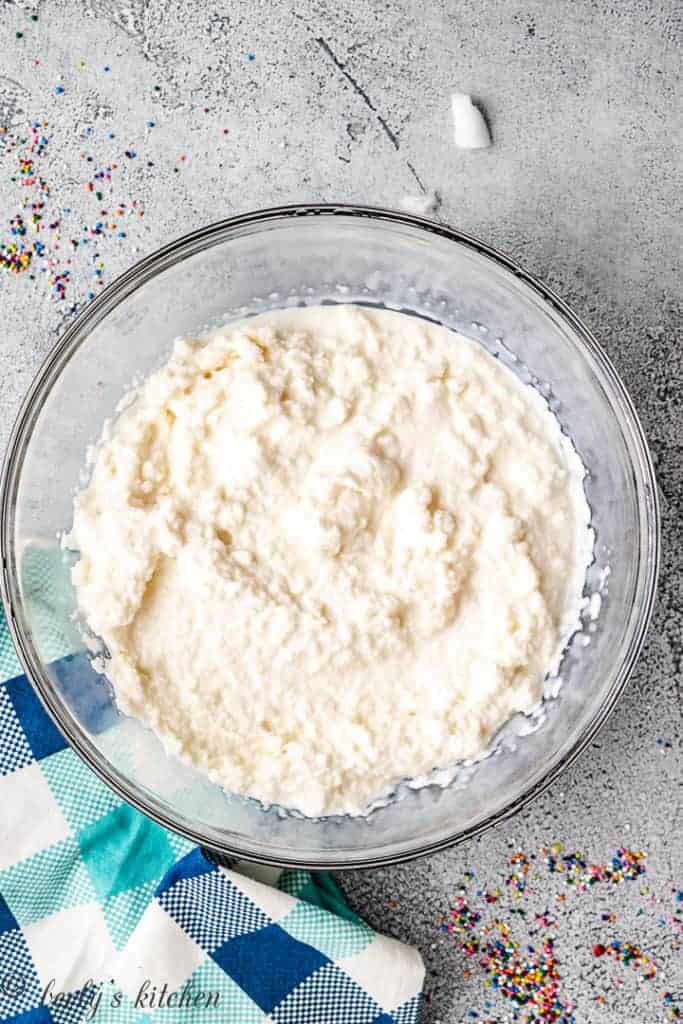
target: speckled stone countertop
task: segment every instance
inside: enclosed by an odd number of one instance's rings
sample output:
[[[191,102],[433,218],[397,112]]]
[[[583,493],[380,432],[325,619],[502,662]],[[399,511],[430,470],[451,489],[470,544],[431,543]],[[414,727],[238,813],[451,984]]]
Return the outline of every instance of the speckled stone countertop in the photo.
[[[437,189],[442,199],[438,217],[495,244],[558,290],[588,322],[620,371],[642,418],[658,468],[663,516],[663,560],[658,605],[644,654],[624,697],[601,735],[549,791],[507,823],[463,846],[404,866],[345,874],[340,880],[350,902],[374,927],[420,947],[428,966],[424,1024],[523,1020],[530,1011],[484,986],[490,975],[437,925],[449,915],[466,870],[476,874],[466,889],[471,905],[506,922],[525,948],[551,934],[559,973],[558,989],[578,1024],[656,1024],[683,1006],[683,978],[676,896],[683,875],[681,814],[682,424],[680,129],[682,13],[677,0],[526,0],[327,3],[316,0],[54,0],[30,4],[1,0],[0,11],[0,233],[3,260],[18,261],[6,247],[14,241],[31,254],[30,267],[16,275],[1,269],[0,445],[5,445],[15,411],[39,363],[79,304],[144,254],[193,227],[239,211],[293,201],[344,200],[395,206],[405,194]],[[608,864],[617,847],[646,851],[646,873],[631,881],[568,885],[588,869],[552,874],[538,850],[559,841],[594,864]],[[463,152],[453,147],[448,94],[454,90],[471,92],[485,107],[495,142],[487,152]],[[526,876],[530,891],[513,901],[509,859],[517,850],[537,857]],[[625,942],[649,956],[657,972],[623,963]],[[614,940],[622,953],[594,955]]]

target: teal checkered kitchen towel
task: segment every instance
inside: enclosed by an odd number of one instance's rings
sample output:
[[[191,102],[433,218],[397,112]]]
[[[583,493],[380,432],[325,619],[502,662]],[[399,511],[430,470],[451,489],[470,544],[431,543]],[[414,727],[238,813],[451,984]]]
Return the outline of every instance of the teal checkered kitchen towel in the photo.
[[[330,876],[238,866],[236,871],[216,866],[192,845],[131,808],[103,785],[68,747],[38,701],[17,660],[0,609],[0,1020],[23,1024],[80,1024],[87,1020],[118,1024],[216,1022],[223,1024],[409,1024],[417,1023],[424,970],[419,953],[391,939],[377,935],[348,909]]]

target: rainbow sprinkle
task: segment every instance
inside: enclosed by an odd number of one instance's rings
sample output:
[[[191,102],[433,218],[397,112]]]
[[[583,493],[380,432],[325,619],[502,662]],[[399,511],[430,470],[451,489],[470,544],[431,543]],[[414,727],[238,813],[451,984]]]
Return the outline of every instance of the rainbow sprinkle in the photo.
[[[506,879],[505,884],[507,889],[511,890],[513,898],[518,898],[525,894],[527,890],[528,879],[531,863],[529,858],[524,852],[516,852],[510,859],[510,863],[515,869]]]
[[[0,271],[7,271],[14,276],[28,272],[29,279],[38,280],[37,275],[44,275],[53,296],[59,302],[65,301],[73,281],[74,255],[80,249],[107,234],[121,241],[129,236],[120,223],[125,216],[144,217],[144,210],[136,199],[115,203],[113,211],[101,208],[93,223],[83,225],[75,231],[66,227],[73,212],[69,207],[59,208],[52,202],[50,186],[41,172],[41,160],[48,149],[47,121],[33,121],[26,132],[2,133],[5,155],[16,156],[18,172],[9,179],[19,187],[18,210],[8,219],[6,240],[0,242]],[[103,188],[111,183],[118,164],[113,160],[93,172],[84,185],[86,191],[93,194],[96,201],[101,204],[105,198]],[[100,250],[92,253],[90,262],[94,286],[103,286],[105,265]],[[80,157],[91,165],[95,158],[82,152]],[[67,312],[76,313],[79,304],[73,303]],[[87,300],[94,297],[94,290],[87,291]],[[70,237],[62,240],[62,233],[67,231]]]
[[[614,940],[606,946],[600,943],[596,943],[593,948],[593,955],[597,957],[607,956],[624,965],[639,969],[646,966],[646,970],[643,976],[648,979],[652,979],[656,973],[656,968],[650,957],[644,953],[636,946],[628,942],[622,942],[618,940]]]
[[[8,270],[11,274],[20,274],[28,270],[31,266],[34,256],[42,257],[45,252],[45,245],[37,240],[24,241],[29,232],[28,220],[32,235],[40,232],[45,204],[45,198],[32,199],[25,193],[21,199],[21,210],[10,218],[8,226],[13,240],[0,244],[0,269]],[[27,136],[20,139],[20,145],[27,147],[18,157],[19,178],[13,177],[11,181],[19,183],[22,189],[34,189],[40,197],[48,197],[49,189],[45,181],[37,172],[36,161],[43,156],[47,148],[48,140],[42,131],[46,123],[34,121],[30,126]],[[16,146],[11,139],[6,144],[6,150],[12,152]]]
[[[550,848],[540,851],[545,858],[547,869],[552,873],[564,874],[567,885],[583,888],[604,882],[618,884],[623,881],[632,881],[645,873],[645,854],[641,851],[631,851],[623,847],[618,848],[609,864],[605,865],[588,864],[582,853],[577,852],[566,854],[562,853],[563,847],[561,843],[555,843]]]
[[[596,885],[611,886],[643,877],[646,873],[646,854],[620,846],[607,864],[593,864],[580,852],[565,853],[562,844],[558,842],[534,855],[518,851],[508,859],[511,869],[504,886],[469,888],[475,876],[467,871],[448,917],[439,921],[440,930],[452,938],[465,959],[463,975],[466,980],[479,973],[485,989],[503,998],[508,1004],[508,1021],[524,1024],[578,1024],[576,1001],[562,993],[562,982],[556,944],[561,938],[558,918],[547,909],[530,914],[519,901],[533,894],[530,885],[538,876],[535,866],[544,866],[550,874],[561,876],[565,885],[582,895]],[[613,938],[593,944],[592,955],[635,970],[644,983],[654,981],[658,973],[654,957],[630,941]],[[612,976],[603,983],[608,986],[591,998],[602,1007],[608,1003],[607,991],[618,992],[624,987],[624,978]],[[676,932],[683,926],[683,890],[673,888],[674,913],[669,919]],[[681,1020],[681,1011],[672,992],[663,992],[662,997],[666,1020]],[[533,944],[522,944],[512,931],[512,917],[506,921],[500,916],[504,906],[525,929]],[[487,1017],[492,1005],[486,1001],[483,1010],[468,1010],[464,1018],[483,1024],[496,1024],[497,1018]],[[601,925],[613,926],[617,915],[607,909],[599,914]],[[659,903],[646,885],[641,885],[639,895],[647,898],[647,907]],[[567,906],[567,893],[555,893],[558,912]],[[489,907],[496,905],[496,918],[489,918]],[[661,917],[660,926],[665,927],[668,920]],[[641,906],[635,916],[645,912]],[[674,939],[674,948],[681,945]]]
[[[495,918],[490,926],[484,926],[479,935],[474,932],[481,922],[481,915],[470,907],[465,896],[456,897],[450,920],[441,924],[442,930],[455,938],[465,957],[476,961],[485,974],[485,986],[497,992],[517,1006],[534,1012],[529,1021],[575,1024],[574,1007],[571,1002],[561,998],[559,991],[560,976],[552,938],[544,936],[539,950],[529,945],[523,955],[518,942],[512,939],[509,926],[501,920]],[[470,1010],[470,1015],[474,1020],[475,1012]]]
[[[664,992],[662,996],[666,1012],[667,1019],[674,1020],[680,1020],[682,1015],[680,1008],[674,1005],[674,997],[672,993],[668,992]]]
[[[535,1020],[560,1024],[575,1024],[574,1005],[560,997],[559,990],[560,977],[553,939],[545,937],[538,951],[529,945],[525,955],[521,955],[519,944],[510,937],[509,927],[501,921],[495,920],[494,925],[498,932],[498,937],[488,940],[480,964],[487,974],[486,985],[497,991],[517,1006],[534,1011]]]

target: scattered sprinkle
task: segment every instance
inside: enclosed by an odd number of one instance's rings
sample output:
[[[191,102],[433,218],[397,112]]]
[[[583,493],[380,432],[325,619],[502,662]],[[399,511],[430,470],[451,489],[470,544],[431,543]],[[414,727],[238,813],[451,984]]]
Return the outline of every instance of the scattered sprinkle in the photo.
[[[451,937],[463,957],[463,974],[466,979],[479,975],[485,991],[496,993],[507,1002],[508,1012],[504,1020],[513,1024],[580,1024],[576,1001],[563,991],[559,953],[563,936],[561,925],[572,904],[567,902],[568,892],[555,893],[557,915],[527,907],[534,894],[534,882],[543,868],[580,897],[596,885],[604,888],[603,898],[613,886],[646,876],[646,854],[620,846],[606,864],[593,864],[581,852],[566,852],[559,841],[533,855],[516,851],[509,860],[511,870],[503,885],[474,887],[474,873],[467,871],[447,917],[438,920],[440,930]],[[636,972],[639,983],[648,984],[659,976],[655,957],[631,941],[607,935],[587,947],[601,964],[594,967],[595,973],[582,976],[602,989],[591,996],[596,1005],[606,1006],[625,985],[625,977],[604,973],[608,960]],[[683,889],[672,888],[673,915],[659,920],[660,927],[673,926],[675,933],[683,923]],[[503,1017],[486,1015],[493,1009],[487,999],[481,1007],[467,1011],[465,1019],[487,1024],[501,1024]],[[662,993],[666,1020],[680,1020],[682,1015],[673,992]],[[612,928],[618,917],[610,907],[597,914],[596,927]],[[647,898],[647,906],[661,904],[661,899],[652,895],[644,883],[633,891]],[[645,911],[639,906],[636,915]],[[675,938],[674,948],[681,946]]]
[[[135,198],[113,204],[109,212],[102,208],[95,222],[75,226],[72,220],[73,212],[70,206],[59,207],[42,172],[42,159],[48,148],[47,121],[32,121],[26,130],[18,128],[1,134],[4,154],[17,170],[9,178],[20,190],[16,210],[7,222],[4,239],[0,234],[0,272],[6,271],[13,275],[26,274],[30,280],[45,280],[52,295],[59,303],[64,303],[73,284],[75,255],[84,249],[87,253],[96,240],[108,235],[122,241],[129,235],[119,222],[124,216],[144,216],[144,210]],[[118,165],[114,161],[90,172],[91,178],[83,183],[86,192],[92,194],[99,204],[105,200],[104,184],[112,183],[112,176]],[[100,287],[104,284],[105,263],[99,250],[90,254],[85,266],[89,266],[95,285]],[[86,165],[92,165],[95,159],[87,153],[80,153]],[[77,311],[78,303],[72,302],[66,310],[70,315]],[[88,300],[95,296],[91,288],[87,293]]]
[[[560,975],[552,937],[544,937],[538,949],[529,944],[522,953],[519,943],[512,938],[510,928],[504,921],[497,919],[475,932],[481,921],[481,915],[470,907],[464,896],[458,896],[451,912],[451,919],[441,925],[442,930],[453,936],[466,957],[475,961],[485,974],[485,986],[497,992],[517,1007],[523,1007],[534,1014],[529,1020],[559,1024],[575,1024],[574,1005],[560,996]],[[476,1017],[475,1011],[470,1011],[470,1017]]]
[[[578,887],[582,889],[604,882],[615,884],[634,880],[645,873],[645,854],[640,851],[631,851],[621,846],[615,853],[610,863],[605,865],[588,864],[582,853],[577,852],[566,854],[562,853],[563,848],[561,843],[555,843],[550,848],[540,851],[545,858],[547,868],[551,873],[564,874],[566,885]]]
[[[663,1000],[666,1012],[667,1019],[674,1020],[680,1020],[682,1015],[679,1007],[674,1004],[674,995],[670,992],[663,992]]]
[[[58,96],[64,93],[65,89],[62,85],[56,85],[53,90],[54,96]]]

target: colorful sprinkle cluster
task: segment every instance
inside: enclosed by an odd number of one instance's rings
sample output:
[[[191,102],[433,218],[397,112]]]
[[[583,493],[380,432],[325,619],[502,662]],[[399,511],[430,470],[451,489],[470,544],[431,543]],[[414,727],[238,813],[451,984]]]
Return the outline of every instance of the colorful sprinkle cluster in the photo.
[[[94,287],[103,286],[105,264],[97,242],[106,234],[122,241],[128,234],[122,228],[121,221],[124,216],[142,217],[145,211],[136,199],[118,202],[111,208],[100,208],[91,224],[74,224],[74,215],[71,207],[58,207],[44,173],[44,158],[49,144],[48,121],[33,121],[26,132],[3,132],[4,156],[16,160],[17,173],[11,174],[10,180],[19,190],[17,209],[8,219],[6,240],[0,239],[0,270],[16,275],[26,273],[34,281],[44,274],[52,295],[59,302],[66,300],[74,266],[75,253],[86,246],[90,246],[88,262]],[[104,199],[104,186],[112,184],[112,176],[118,165],[112,162],[91,173],[84,186],[100,204]],[[81,157],[89,163],[94,162],[93,158],[82,152]],[[94,298],[95,290],[89,290],[87,300]],[[75,312],[78,304],[73,303],[68,311]]]
[[[667,1018],[671,1020],[678,1020],[682,1019],[682,1014],[680,1008],[674,1004],[674,998],[673,994],[669,992],[665,992],[663,995],[663,1000]]]
[[[539,951],[528,945],[523,955],[518,943],[511,938],[509,926],[496,919],[494,925],[499,935],[488,940],[483,951],[481,966],[487,973],[487,985],[500,993],[515,1005],[533,1011],[533,1020],[558,1024],[575,1024],[574,1005],[560,996],[559,988],[560,976],[552,938],[544,938]]]
[[[478,924],[481,920],[481,915],[470,908],[464,896],[460,895],[455,899],[453,908],[451,912],[451,920],[445,929],[450,933],[454,933],[460,936],[467,936]]]
[[[672,889],[675,906],[674,912],[670,919],[670,923],[674,931],[675,937],[672,943],[672,948],[676,949],[680,949],[683,935],[683,890]]]
[[[598,883],[608,882],[618,884],[623,881],[633,881],[645,872],[645,854],[641,851],[633,851],[620,847],[615,853],[610,863],[605,865],[588,864],[582,853],[576,852],[563,855],[562,843],[555,843],[552,847],[541,851],[546,861],[546,867],[552,873],[564,874],[566,885],[577,886],[582,891]]]
[[[160,121],[148,116],[140,126],[141,134],[137,136],[138,149],[129,142],[117,150],[110,160],[95,170],[89,168],[82,187],[100,205],[89,224],[74,224],[75,214],[71,208],[58,206],[56,194],[58,178],[53,179],[54,188],[50,189],[40,161],[48,147],[47,120],[33,121],[27,131],[0,126],[0,157],[14,156],[20,162],[18,175],[13,160],[10,181],[20,189],[14,208],[4,227],[0,223],[0,272],[48,283],[52,297],[62,303],[68,299],[70,305],[61,307],[67,314],[76,313],[79,304],[70,295],[83,268],[91,274],[91,288],[85,296],[89,301],[104,282],[106,245],[113,238],[119,245],[129,234],[122,226],[122,217],[143,217],[144,211],[139,200],[128,198],[113,202],[116,173],[126,169],[130,162],[142,163],[142,147]],[[49,87],[49,103],[61,103],[73,93],[68,82],[59,74]],[[31,34],[25,30],[39,20],[38,15],[29,15],[22,30],[15,31],[17,45],[24,49]],[[181,152],[174,160],[173,173],[178,174],[192,163],[191,153]],[[60,154],[73,148],[73,139],[65,138],[53,142],[50,148]],[[230,128],[215,124],[212,116],[206,122],[209,131],[217,131],[222,138],[230,135]],[[157,101],[165,91],[160,84],[152,84],[151,95]],[[78,59],[72,64],[75,71],[82,71],[89,65],[85,59]],[[99,70],[106,75],[115,74],[116,68],[104,63]],[[208,106],[195,108],[208,116],[218,112]],[[244,57],[249,64],[256,60],[255,52],[247,51]],[[80,137],[94,135],[94,129],[86,126]],[[94,164],[94,156],[81,152],[82,159]],[[81,249],[89,245],[85,267]],[[148,158],[145,162],[147,171],[154,167],[154,161]],[[109,130],[104,137],[110,141],[115,139],[115,133]],[[34,57],[33,64],[37,66],[42,62]]]
[[[506,887],[512,894],[513,898],[519,898],[525,894],[527,888],[527,884],[531,863],[530,859],[524,852],[516,852],[510,859],[510,864],[514,869],[512,873],[507,877],[505,883]]]
[[[581,893],[596,885],[611,886],[636,880],[646,874],[646,855],[641,851],[618,847],[608,864],[591,864],[580,852],[564,853],[562,844],[556,843],[536,854],[517,852],[510,859],[511,872],[506,879],[504,888],[469,888],[475,876],[467,871],[448,918],[439,922],[440,930],[452,937],[465,959],[464,977],[469,979],[475,971],[483,972],[483,986],[507,1000],[511,1015],[508,1020],[521,1024],[576,1024],[576,1002],[562,995],[560,969],[555,945],[559,938],[557,918],[546,909],[532,915],[517,901],[532,894],[532,886],[543,866],[551,875],[561,875],[566,885]],[[643,982],[652,982],[658,974],[653,957],[631,942],[617,938],[596,942],[592,949],[593,957],[608,959],[636,971]],[[678,935],[683,927],[683,890],[673,889],[674,912],[669,921]],[[663,1007],[667,1019],[680,1020],[681,1014],[674,993],[662,992]],[[512,934],[512,917],[525,925],[529,939],[536,935],[533,944],[521,944]],[[506,902],[507,895],[510,921],[503,920],[497,907],[497,916],[490,921],[483,917],[489,906]],[[486,1001],[483,1012],[470,1010],[466,1017],[480,1024],[495,1024],[494,1018],[485,1016],[492,1006]],[[609,909],[599,914],[602,926],[614,926],[616,914]],[[623,978],[613,977],[611,984],[616,990],[623,986]],[[605,1005],[606,996],[601,993],[595,996],[596,1004]],[[561,907],[567,895],[559,894],[555,900]],[[640,896],[649,896],[649,888],[641,886]],[[674,948],[681,943],[675,938]]]
[[[441,922],[441,930],[454,937],[464,956],[475,961],[485,973],[485,986],[499,993],[517,1008],[524,1008],[529,1022],[564,1024],[575,1024],[572,1003],[561,998],[559,990],[560,976],[552,938],[544,937],[538,950],[529,945],[523,954],[518,943],[512,938],[509,926],[497,917],[490,925],[481,926],[481,914],[470,906],[465,895],[461,894],[455,899],[449,920]],[[476,1016],[473,1011],[469,1011],[473,1020]]]
[[[49,189],[44,179],[39,175],[36,164],[44,154],[49,141],[43,132],[44,123],[33,122],[26,137],[21,138],[20,143],[24,148],[18,155],[18,175],[13,175],[11,180],[20,186],[22,193],[19,211],[11,216],[8,225],[11,239],[0,244],[0,268],[18,274],[25,272],[31,265],[34,256],[42,256],[46,250],[44,244],[33,236],[41,230],[46,199],[49,194]],[[8,151],[14,150],[15,144],[12,139],[7,146]]]
[[[653,979],[657,971],[652,960],[637,947],[628,942],[622,942],[618,940],[614,940],[606,946],[600,943],[596,943],[593,948],[593,954],[597,957],[607,956],[613,958],[616,962],[639,969],[646,966],[644,978]]]

